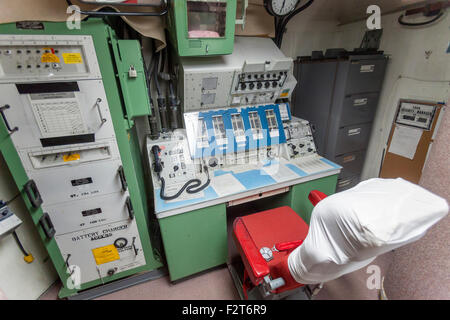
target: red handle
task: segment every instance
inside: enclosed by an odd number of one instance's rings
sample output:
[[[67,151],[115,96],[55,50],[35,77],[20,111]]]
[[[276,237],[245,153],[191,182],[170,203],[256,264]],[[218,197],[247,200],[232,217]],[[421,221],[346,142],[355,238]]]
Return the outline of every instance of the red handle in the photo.
[[[297,248],[299,246],[303,243],[303,240],[300,240],[296,241],[284,242],[275,244],[275,248],[279,251],[286,251]]]
[[[316,206],[318,202],[319,202],[328,196],[322,192],[321,192],[317,190],[312,190],[314,191],[311,191],[308,197],[308,198],[313,205],[314,206]]]

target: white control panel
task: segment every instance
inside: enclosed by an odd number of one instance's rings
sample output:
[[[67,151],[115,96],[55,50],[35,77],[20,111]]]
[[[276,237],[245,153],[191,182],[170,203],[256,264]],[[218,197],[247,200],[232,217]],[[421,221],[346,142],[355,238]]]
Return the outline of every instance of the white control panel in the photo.
[[[286,137],[286,143],[283,147],[283,153],[284,157],[291,160],[298,159],[313,155],[317,155],[317,152],[310,126],[308,121],[301,119],[292,117],[294,118],[285,124],[284,126]]]
[[[297,83],[293,74],[293,60],[283,54],[269,38],[235,37],[234,52],[229,55],[210,57],[180,57],[179,80],[180,96],[182,96],[183,110],[185,112],[236,106],[273,103],[278,99],[289,99]]]
[[[88,79],[101,78],[97,60],[91,37],[87,36],[31,35],[0,35],[0,82],[8,82],[15,79],[21,82],[34,81],[49,81],[69,79],[75,77],[79,79]]]
[[[91,36],[56,36],[0,35],[0,106],[6,106],[2,111],[9,124],[17,129],[10,135],[28,177],[34,181],[42,200],[41,208],[47,215],[45,224],[49,229],[47,237],[54,237],[67,265],[81,267],[81,284],[100,279],[104,280],[118,272],[145,265],[146,261],[142,248],[114,128],[93,42]]]
[[[15,229],[19,227],[22,223],[21,219],[16,216],[9,208],[7,205],[2,202],[0,202],[0,239],[14,231]]]

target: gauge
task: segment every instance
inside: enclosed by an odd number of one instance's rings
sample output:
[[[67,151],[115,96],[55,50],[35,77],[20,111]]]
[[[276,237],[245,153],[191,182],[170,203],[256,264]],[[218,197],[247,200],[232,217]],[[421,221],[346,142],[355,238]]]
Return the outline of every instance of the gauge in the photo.
[[[300,0],[264,0],[264,4],[267,10],[271,15],[276,16],[284,16],[294,11],[299,1]]]
[[[117,248],[122,248],[126,246],[128,242],[126,238],[119,238],[114,241],[114,246]]]

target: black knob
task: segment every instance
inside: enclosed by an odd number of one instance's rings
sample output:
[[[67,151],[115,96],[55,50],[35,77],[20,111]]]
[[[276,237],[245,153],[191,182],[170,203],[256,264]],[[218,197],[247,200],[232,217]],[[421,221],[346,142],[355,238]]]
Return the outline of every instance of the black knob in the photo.
[[[270,82],[265,82],[265,88],[269,88],[270,86]]]
[[[241,83],[241,90],[245,90],[247,86],[245,83]]]
[[[260,82],[258,82],[257,85],[257,89],[260,89],[262,87],[262,83]]]
[[[250,83],[249,88],[252,89],[253,89],[255,85],[253,84],[255,83]]]
[[[314,150],[312,148],[308,148],[308,152],[312,152]]]
[[[211,158],[208,163],[210,167],[216,167],[218,164],[218,159],[216,158]]]
[[[174,171],[178,171],[179,169],[179,168],[176,164],[173,168]]]
[[[275,81],[272,82],[272,87],[275,87],[273,88],[277,87],[278,83]]]

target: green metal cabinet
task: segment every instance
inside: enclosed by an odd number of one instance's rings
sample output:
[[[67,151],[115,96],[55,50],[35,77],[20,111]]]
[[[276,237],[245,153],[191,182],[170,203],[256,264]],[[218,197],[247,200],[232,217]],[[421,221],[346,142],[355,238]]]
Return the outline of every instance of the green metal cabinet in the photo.
[[[192,1],[182,0],[173,0],[169,2],[170,9],[167,18],[170,39],[176,49],[179,56],[203,56],[232,54],[234,46],[235,26],[237,0],[205,0],[201,1],[197,0]],[[193,15],[191,18],[205,19],[204,24],[210,19],[217,25],[224,30],[220,37],[216,37],[190,38],[188,34],[189,30],[189,11]],[[213,14],[203,10],[207,10],[207,5],[222,6],[227,10],[223,12],[227,15],[221,18],[207,16]],[[221,21],[224,25],[221,26],[217,21]]]
[[[189,212],[163,218],[159,220],[170,277],[172,281],[178,280],[194,274],[226,263],[228,256],[227,227],[227,208],[225,203]],[[301,216],[303,220],[309,224],[313,207],[307,198],[311,190],[318,190],[328,195],[335,193],[338,175],[333,175],[309,181],[292,186],[289,192],[279,195],[259,200],[254,205],[254,209],[261,211],[288,205]]]
[[[227,245],[227,237],[226,204],[221,204],[165,218],[159,220],[166,256],[171,281],[174,281],[210,268],[226,263],[228,250]]]
[[[105,89],[114,129],[134,211],[138,230],[141,240],[147,265],[114,274],[106,279],[100,279],[82,284],[80,289],[72,289],[67,286],[68,275],[66,265],[54,238],[49,241],[38,222],[43,215],[42,208],[34,208],[25,194],[24,185],[29,180],[3,120],[0,119],[0,150],[22,195],[27,208],[47,250],[63,285],[59,294],[61,298],[73,295],[80,291],[125,277],[140,272],[153,270],[162,266],[161,262],[154,253],[154,249],[149,236],[146,193],[143,180],[144,174],[140,157],[138,140],[133,130],[133,117],[151,114],[150,110],[141,52],[138,42],[133,40],[118,40],[114,31],[100,19],[90,19],[81,23],[81,29],[68,30],[65,23],[43,23],[43,30],[31,30],[17,29],[15,24],[6,24],[0,25],[0,34],[14,34],[77,35],[88,35],[92,36]],[[132,78],[128,77],[128,72],[131,66],[136,69],[137,77]]]

